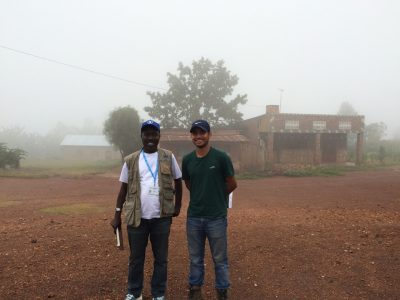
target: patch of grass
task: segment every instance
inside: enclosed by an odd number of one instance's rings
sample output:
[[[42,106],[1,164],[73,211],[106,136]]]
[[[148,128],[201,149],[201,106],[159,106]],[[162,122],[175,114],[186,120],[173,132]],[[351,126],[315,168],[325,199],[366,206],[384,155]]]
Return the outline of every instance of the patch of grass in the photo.
[[[249,180],[255,179],[259,179],[273,176],[271,171],[257,171],[255,172],[246,172],[240,173],[234,177],[239,180],[244,179],[251,179]]]
[[[285,170],[283,173],[284,176],[295,177],[319,176],[338,176],[343,175],[343,172],[341,171],[336,167],[305,167],[307,168],[291,169]]]
[[[21,202],[18,201],[14,201],[10,200],[1,201],[0,199],[0,208],[1,208],[17,205]]]
[[[5,207],[7,207],[20,204],[20,201],[13,200],[8,197],[2,196],[0,194],[0,208]]]
[[[11,169],[3,170],[5,169],[0,169],[0,177],[4,177],[27,178],[45,178],[53,176],[49,171],[42,169],[24,168],[20,168],[22,169]]]
[[[292,177],[322,176],[340,176],[347,172],[364,171],[378,171],[388,169],[394,166],[393,165],[385,164],[364,164],[360,165],[340,165],[318,166],[308,166],[297,168],[289,168],[283,171],[281,175]]]
[[[29,160],[22,164],[21,169],[0,169],[0,177],[36,178],[44,178],[58,176],[72,178],[77,178],[112,172],[119,172],[121,165],[121,161],[99,161],[87,162],[77,161],[55,160]]]
[[[284,176],[293,177],[303,177],[312,176],[312,171],[309,169],[287,169],[289,170],[285,170],[283,173]]]
[[[75,204],[62,206],[50,207],[41,209],[40,211],[48,214],[55,215],[78,215],[87,214],[93,212],[103,212],[104,208],[100,207],[97,207],[91,204],[83,203],[78,203],[80,204]]]
[[[392,167],[396,165],[392,164],[363,164],[361,165],[341,165],[335,166],[335,168],[342,172],[364,171],[375,171],[373,170],[379,171],[387,169]]]

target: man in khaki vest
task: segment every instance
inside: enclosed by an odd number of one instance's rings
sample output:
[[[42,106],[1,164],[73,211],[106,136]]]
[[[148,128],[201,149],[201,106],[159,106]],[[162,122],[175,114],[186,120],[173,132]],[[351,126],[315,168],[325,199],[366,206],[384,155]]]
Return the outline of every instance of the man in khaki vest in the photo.
[[[121,211],[124,210],[130,248],[128,284],[126,300],[142,300],[145,255],[148,238],[151,241],[154,259],[154,264],[151,282],[152,300],[165,300],[167,277],[168,243],[172,218],[179,215],[181,207],[182,191],[181,170],[172,152],[158,147],[160,136],[160,125],[151,119],[143,123],[141,127],[141,136],[143,148],[126,157],[120,176],[121,187],[117,199],[115,216],[111,223],[115,230],[121,226]]]

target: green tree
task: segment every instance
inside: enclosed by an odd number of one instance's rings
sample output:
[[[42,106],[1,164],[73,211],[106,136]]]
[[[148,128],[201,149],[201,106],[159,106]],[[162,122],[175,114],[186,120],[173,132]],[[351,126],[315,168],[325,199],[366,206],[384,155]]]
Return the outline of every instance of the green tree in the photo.
[[[17,148],[13,149],[9,149],[4,143],[0,143],[0,168],[4,168],[7,166],[14,168],[19,168],[20,166],[20,160],[24,158],[26,156],[26,152],[24,150]]]
[[[16,168],[20,168],[20,161],[25,158],[26,154],[27,154],[24,150],[17,148],[15,149],[10,149],[8,153],[8,160],[7,164],[11,167]]]
[[[110,112],[109,117],[105,122],[103,132],[109,142],[119,149],[121,154],[122,158],[128,155],[138,149],[141,141],[140,136],[140,119],[137,111],[133,108],[129,106],[118,108]]]
[[[153,118],[160,120],[161,125],[168,128],[185,127],[189,127],[192,122],[197,119],[206,119],[213,126],[218,127],[231,126],[242,119],[242,114],[237,109],[238,105],[247,103],[247,95],[237,95],[230,100],[226,99],[232,95],[234,86],[238,84],[238,77],[230,73],[226,68],[222,60],[218,61],[214,64],[209,59],[201,58],[200,60],[192,62],[192,66],[185,66],[179,62],[178,71],[178,75],[167,73],[169,89],[166,93],[154,92],[148,92],[152,102],[152,106],[145,107],[144,110]]]

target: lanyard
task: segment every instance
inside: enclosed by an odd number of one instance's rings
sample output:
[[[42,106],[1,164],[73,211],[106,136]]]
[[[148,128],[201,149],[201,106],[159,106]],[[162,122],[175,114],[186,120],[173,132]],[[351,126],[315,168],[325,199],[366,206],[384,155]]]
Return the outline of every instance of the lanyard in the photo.
[[[152,171],[147,159],[145,153],[142,148],[142,150],[141,151],[143,155],[143,157],[147,166],[147,167],[151,174],[153,178],[154,183],[154,187],[156,184],[156,180],[157,180],[159,164],[158,163],[158,156],[157,158],[157,162],[155,171],[153,174],[153,171]]]

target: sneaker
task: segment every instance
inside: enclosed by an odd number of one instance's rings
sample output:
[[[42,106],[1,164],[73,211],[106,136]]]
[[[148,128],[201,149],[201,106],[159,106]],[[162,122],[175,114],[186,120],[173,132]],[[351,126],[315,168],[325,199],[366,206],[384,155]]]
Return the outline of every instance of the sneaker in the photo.
[[[128,293],[125,298],[125,300],[142,300],[142,295],[141,295],[138,297],[136,297],[132,294],[130,294]]]
[[[189,290],[188,299],[189,300],[202,300],[201,287],[199,286],[190,286]]]
[[[228,299],[228,290],[226,289],[217,289],[217,299],[220,300],[224,300]]]
[[[153,297],[152,300],[165,300],[165,297],[163,296],[159,296],[161,297]]]

